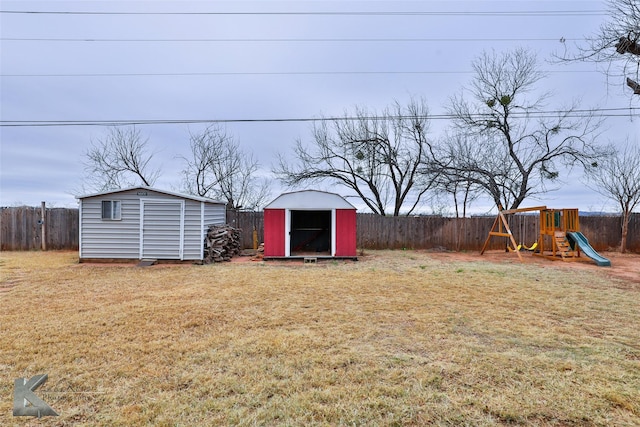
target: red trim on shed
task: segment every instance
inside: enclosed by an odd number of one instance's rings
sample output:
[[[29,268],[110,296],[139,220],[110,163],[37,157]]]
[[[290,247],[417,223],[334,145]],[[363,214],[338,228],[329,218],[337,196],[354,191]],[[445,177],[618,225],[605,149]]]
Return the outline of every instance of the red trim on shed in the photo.
[[[336,235],[336,245],[335,256],[355,257],[357,253],[356,244],[356,209],[336,209],[335,231]]]
[[[265,257],[285,257],[285,209],[264,209],[264,240],[265,244],[264,253]]]

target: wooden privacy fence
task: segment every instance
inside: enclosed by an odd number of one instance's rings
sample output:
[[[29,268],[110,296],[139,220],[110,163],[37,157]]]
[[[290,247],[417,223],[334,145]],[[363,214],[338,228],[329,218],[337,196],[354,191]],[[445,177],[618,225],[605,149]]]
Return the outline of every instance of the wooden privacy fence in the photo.
[[[429,249],[440,248],[450,250],[480,251],[496,216],[471,217],[458,219],[437,216],[383,217],[377,215],[358,213],[357,218],[357,247],[364,249]],[[596,250],[612,249],[619,246],[621,237],[621,219],[617,216],[580,216],[581,230]],[[227,211],[227,223],[242,230],[242,243],[245,248],[251,248],[253,243],[253,230],[257,230],[259,243],[263,241],[263,212],[235,212]],[[510,227],[516,241],[530,247],[538,239],[539,229],[539,216],[535,214],[522,214],[509,216]],[[633,214],[629,228],[628,251],[640,252],[640,214]],[[505,249],[504,239],[494,238],[491,242],[489,249]]]
[[[242,229],[241,239],[241,243],[244,248],[253,248],[253,231],[256,230],[258,235],[257,237],[258,243],[263,242],[264,235],[263,230],[264,223],[263,212],[255,212],[251,211],[243,212],[227,210],[227,223],[231,226]]]
[[[59,208],[45,208],[44,224],[41,223],[42,207],[1,207],[0,212],[0,250],[30,250],[42,248],[42,233],[44,225],[46,249],[61,249],[78,250],[78,239],[79,209]]]
[[[493,224],[496,216],[488,216],[464,218],[450,218],[435,216],[403,217],[382,217],[371,214],[358,214],[357,223],[357,244],[359,248],[372,249],[429,249],[440,248],[452,250],[480,251]],[[619,247],[621,236],[621,219],[617,216],[581,216],[580,221],[581,230],[595,249],[601,251]],[[509,226],[517,243],[528,247],[538,240],[539,232],[539,216],[535,214],[508,215]],[[628,251],[640,252],[640,214],[633,214],[629,226]],[[488,249],[505,249],[505,238],[493,238]]]
[[[436,216],[388,217],[359,213],[357,217],[357,247],[364,249],[438,249],[480,251],[496,216],[487,216],[456,219]],[[0,226],[0,245],[2,250],[29,250],[41,248],[41,207],[12,207],[1,209]],[[78,209],[46,208],[46,245],[48,249],[78,250]],[[596,250],[601,251],[619,247],[621,236],[621,220],[619,216],[580,216],[580,229]],[[250,249],[253,245],[253,231],[257,232],[258,243],[263,241],[263,213],[227,211],[227,223],[242,230],[242,246]],[[508,218],[516,242],[529,246],[538,239],[538,214],[517,214]],[[640,214],[634,213],[631,218],[628,239],[628,250],[640,253]],[[489,249],[504,249],[504,238],[493,238]]]
[[[359,247],[374,249],[437,249],[475,251],[481,249],[495,220],[495,216],[484,216],[465,218],[451,218],[436,216],[398,217],[376,217],[375,215],[361,214],[358,218],[358,239]],[[529,246],[538,239],[538,216],[530,215],[519,215],[509,218],[510,227],[517,242]],[[490,243],[489,249],[505,249],[505,239],[493,239]]]

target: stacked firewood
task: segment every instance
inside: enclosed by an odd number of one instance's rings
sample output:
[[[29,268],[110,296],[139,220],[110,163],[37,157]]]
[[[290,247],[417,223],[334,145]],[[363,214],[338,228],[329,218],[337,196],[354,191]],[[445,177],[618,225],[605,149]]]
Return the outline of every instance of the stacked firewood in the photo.
[[[205,252],[204,263],[209,263],[225,261],[230,261],[233,256],[240,254],[242,250],[241,245],[241,229],[226,225],[213,225],[209,227],[205,239]]]

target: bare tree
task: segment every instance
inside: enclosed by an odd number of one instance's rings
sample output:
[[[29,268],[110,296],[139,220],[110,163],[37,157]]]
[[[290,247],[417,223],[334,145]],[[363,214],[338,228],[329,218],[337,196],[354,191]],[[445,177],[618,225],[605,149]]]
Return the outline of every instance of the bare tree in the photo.
[[[269,181],[264,177],[258,177],[259,163],[252,154],[242,151],[237,144],[230,144],[224,147],[222,155],[214,164],[214,171],[218,184],[215,192],[218,196],[227,201],[228,206],[236,210],[256,210],[266,203],[270,195]]]
[[[434,161],[438,162],[442,171],[439,187],[445,190],[460,188],[473,188],[476,192],[488,194],[497,205],[505,207],[511,206],[520,187],[520,182],[514,162],[510,159],[508,151],[504,150],[501,143],[487,139],[483,140],[476,135],[461,133],[448,136],[444,144],[440,145],[434,156]]]
[[[562,54],[555,54],[560,61],[581,61],[607,64],[605,68],[607,75],[612,76],[616,73],[612,66],[616,63],[621,64],[622,75],[626,76],[626,84],[632,89],[634,94],[640,95],[640,3],[636,0],[611,0],[607,1],[609,12],[609,20],[602,24],[596,34],[587,38],[585,44],[574,46],[577,53],[571,54],[566,51]]]
[[[448,205],[450,205],[452,197],[455,211],[456,225],[455,229],[456,235],[456,251],[460,251],[462,247],[462,241],[467,225],[466,217],[468,208],[482,193],[482,188],[475,182],[473,172],[462,163],[467,161],[470,157],[464,154],[465,152],[464,146],[465,140],[452,137],[446,137],[441,140],[439,153],[456,162],[457,173],[447,173],[446,170],[438,176],[437,183],[437,187],[442,195],[447,195]],[[444,158],[432,162],[432,164],[441,161],[448,162]],[[472,146],[466,146],[467,150]]]
[[[467,209],[472,202],[477,199],[482,192],[482,188],[478,184],[473,171],[479,169],[471,164],[472,159],[485,157],[491,160],[491,156],[482,156],[472,153],[473,149],[486,147],[486,145],[472,144],[460,134],[451,135],[445,134],[432,153],[436,157],[431,163],[431,167],[437,169],[439,166],[442,171],[437,180],[437,188],[442,192],[449,195],[453,198],[456,218],[466,217]]]
[[[439,180],[438,188],[439,186],[441,192],[447,195],[453,199],[454,210],[455,218],[462,218],[466,217],[468,208],[470,207],[471,203],[477,199],[480,194],[475,184],[469,180],[459,179],[461,180],[447,180]]]
[[[452,97],[449,109],[454,118],[454,140],[433,154],[433,158],[444,173],[452,179],[477,185],[499,205],[505,208],[516,208],[528,197],[548,191],[547,184],[559,179],[565,168],[569,169],[577,164],[584,165],[595,161],[604,153],[594,141],[601,122],[583,111],[576,115],[577,104],[550,114],[544,112],[543,107],[549,98],[548,94],[529,96],[544,75],[539,71],[535,55],[523,49],[518,49],[504,54],[484,53],[472,63],[475,75],[468,90],[471,100],[467,100],[463,95]]]
[[[628,140],[621,150],[616,151],[610,156],[603,159],[598,163],[586,168],[587,185],[595,191],[617,203],[621,211],[622,221],[621,253],[626,252],[629,221],[633,210],[639,206],[640,202],[640,147],[637,143],[631,144]]]
[[[385,216],[390,206],[394,216],[412,213],[420,203],[426,192],[431,188],[433,181],[428,174],[423,173],[428,146],[427,133],[429,126],[427,106],[425,100],[413,101],[403,107],[397,102],[380,115],[370,114],[365,108],[356,108],[353,114],[345,113],[343,118],[321,120],[313,125],[313,142],[307,147],[298,139],[295,149],[296,164],[289,164],[282,154],[274,172],[286,185],[293,186],[325,180],[352,189],[373,213]]]
[[[252,210],[259,209],[267,200],[270,196],[269,180],[257,176],[260,166],[258,161],[250,154],[245,153],[240,147],[237,141],[224,129],[218,126],[209,126],[199,133],[190,133],[190,158],[182,157],[186,164],[183,174],[183,184],[186,191],[203,197],[209,197],[226,201],[229,208],[239,210]]]
[[[225,129],[215,126],[209,126],[199,133],[190,132],[190,154],[188,158],[183,156],[180,157],[185,161],[185,169],[182,171],[183,175],[183,186],[185,191],[190,194],[194,194],[203,197],[214,197],[215,190],[218,182],[214,169],[214,165],[222,155],[224,147],[230,144],[234,144],[232,136],[228,135]]]
[[[143,138],[139,130],[134,127],[127,128],[111,127],[106,136],[93,142],[85,154],[86,159],[84,163],[88,186],[98,191],[104,191],[137,185],[153,186],[160,174],[160,169],[151,168],[150,163],[154,153],[150,153],[147,146],[149,140]]]

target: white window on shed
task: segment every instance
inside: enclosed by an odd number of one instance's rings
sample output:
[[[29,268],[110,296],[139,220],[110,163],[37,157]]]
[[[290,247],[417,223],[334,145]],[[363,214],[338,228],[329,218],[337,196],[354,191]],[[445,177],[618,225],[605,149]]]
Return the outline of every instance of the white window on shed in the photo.
[[[121,220],[121,202],[114,200],[102,200],[102,220]]]

